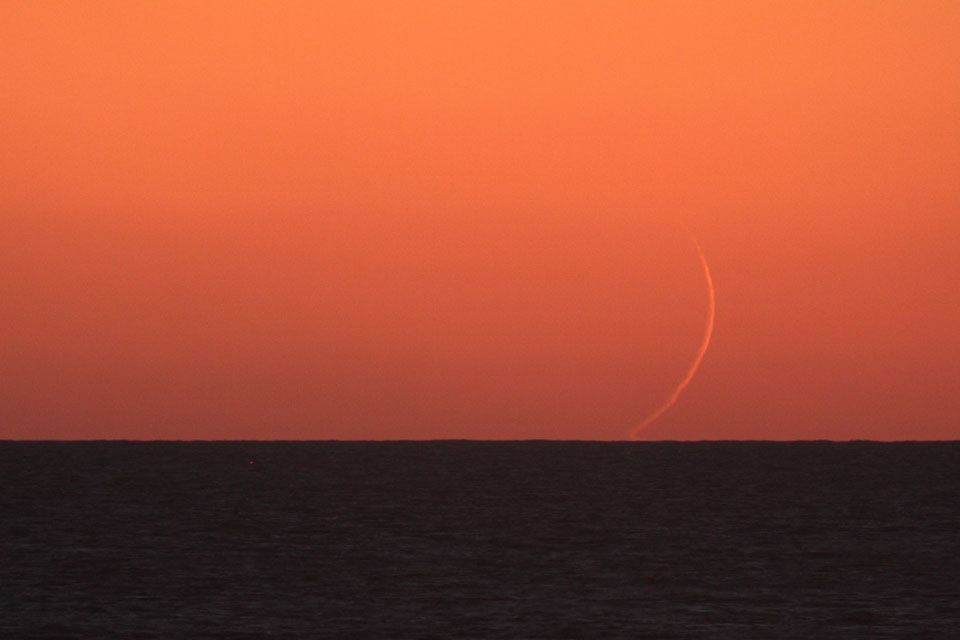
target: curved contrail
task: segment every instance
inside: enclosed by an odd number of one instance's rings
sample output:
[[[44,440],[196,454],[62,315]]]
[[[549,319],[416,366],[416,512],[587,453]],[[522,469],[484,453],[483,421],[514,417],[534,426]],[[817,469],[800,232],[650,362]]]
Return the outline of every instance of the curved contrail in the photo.
[[[693,238],[703,267],[706,282],[708,287],[709,303],[705,334],[696,357],[684,378],[674,390],[665,403],[631,431],[630,437],[635,440],[643,430],[660,417],[675,404],[679,396],[692,380],[702,361],[709,345],[713,332],[715,316],[715,292],[708,264],[699,243]]]

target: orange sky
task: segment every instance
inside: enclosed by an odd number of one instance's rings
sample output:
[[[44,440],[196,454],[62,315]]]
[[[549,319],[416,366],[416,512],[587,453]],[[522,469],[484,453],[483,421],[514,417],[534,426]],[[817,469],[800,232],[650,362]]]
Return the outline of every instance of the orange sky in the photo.
[[[716,328],[702,366],[675,406],[643,433],[651,439],[956,439],[960,433],[960,8],[954,0],[811,2],[235,2],[181,2],[5,0],[0,15],[0,438],[543,438],[622,439],[670,395],[699,349],[707,310],[705,282],[692,234],[702,245],[716,284]]]

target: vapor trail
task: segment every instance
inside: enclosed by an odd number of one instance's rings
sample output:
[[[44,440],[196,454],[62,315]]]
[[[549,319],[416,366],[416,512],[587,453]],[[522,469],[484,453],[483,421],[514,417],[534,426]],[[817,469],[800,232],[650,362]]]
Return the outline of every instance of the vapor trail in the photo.
[[[708,290],[709,300],[708,313],[705,334],[697,354],[686,375],[674,390],[665,403],[631,431],[630,437],[635,440],[644,429],[659,418],[676,403],[680,395],[692,380],[702,361],[709,346],[713,331],[715,316],[715,291],[708,264],[700,245],[694,237],[693,241],[696,246],[703,268]]]

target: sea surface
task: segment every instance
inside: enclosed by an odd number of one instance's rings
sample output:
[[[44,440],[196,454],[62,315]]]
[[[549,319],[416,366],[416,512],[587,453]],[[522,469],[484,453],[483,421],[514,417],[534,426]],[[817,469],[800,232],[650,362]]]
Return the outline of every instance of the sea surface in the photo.
[[[643,443],[434,441],[430,442],[0,442],[0,639],[63,638],[959,638],[960,627],[960,443]]]

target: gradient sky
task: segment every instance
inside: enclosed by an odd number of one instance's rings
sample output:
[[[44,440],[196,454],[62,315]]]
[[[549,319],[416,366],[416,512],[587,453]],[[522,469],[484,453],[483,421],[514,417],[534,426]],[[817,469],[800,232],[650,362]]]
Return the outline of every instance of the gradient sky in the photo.
[[[960,431],[960,4],[953,0],[781,2],[389,2],[201,1],[181,2],[4,0],[0,16],[0,438],[270,439],[493,438],[622,439],[667,398],[686,372],[702,340],[708,297],[693,235],[701,243],[716,285],[716,327],[702,366],[675,406],[643,433],[650,439],[956,439]]]

